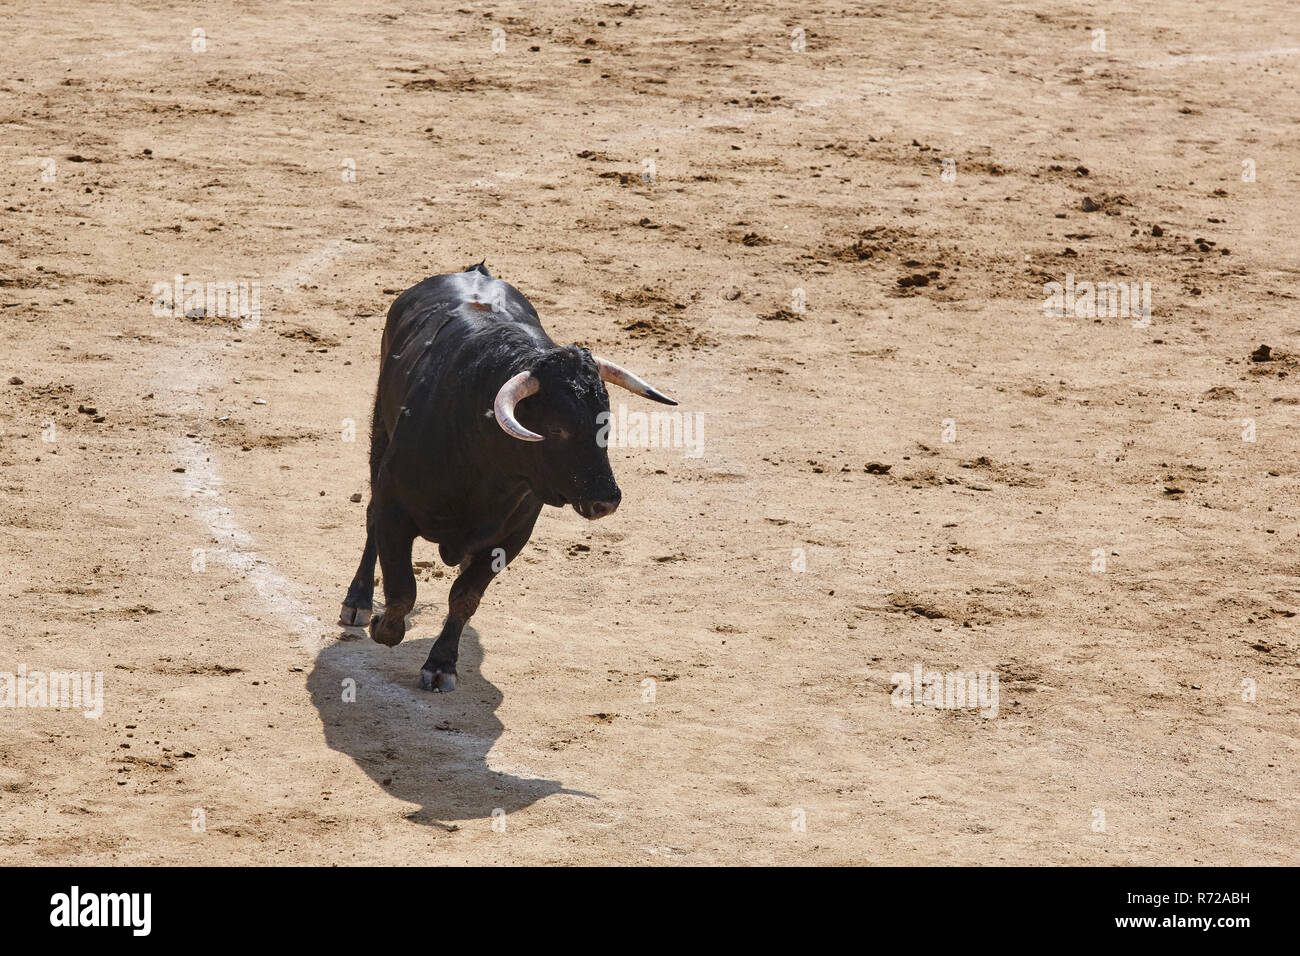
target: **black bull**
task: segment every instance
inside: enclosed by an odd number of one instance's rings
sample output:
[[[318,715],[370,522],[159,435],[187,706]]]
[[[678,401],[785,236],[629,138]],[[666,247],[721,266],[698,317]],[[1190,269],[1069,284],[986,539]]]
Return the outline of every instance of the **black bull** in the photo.
[[[373,416],[370,457],[371,495],[366,514],[367,535],[362,559],[344,601],[340,624],[363,626],[369,621],[372,640],[392,647],[401,642],[417,594],[411,550],[417,535],[437,543],[443,562],[462,567],[449,592],[449,614],[420,674],[421,687],[437,691],[454,690],[459,637],[490,582],[526,545],[543,505],[570,506],[589,520],[614,512],[621,498],[599,433],[610,412],[606,381],[667,404],[677,404],[627,371],[578,347],[558,347],[543,329],[532,305],[512,286],[495,278],[480,264],[464,272],[430,277],[400,295],[389,310],[382,342],[383,355]],[[376,558],[381,566],[385,608],[371,620]]]

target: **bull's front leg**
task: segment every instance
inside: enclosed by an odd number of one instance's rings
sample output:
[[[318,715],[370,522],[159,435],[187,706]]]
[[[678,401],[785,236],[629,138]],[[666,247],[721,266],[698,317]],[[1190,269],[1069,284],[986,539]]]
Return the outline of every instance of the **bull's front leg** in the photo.
[[[370,635],[375,642],[395,647],[403,639],[406,627],[405,616],[413,609],[416,596],[416,581],[412,564],[412,548],[416,530],[403,511],[393,508],[379,508],[373,526],[374,542],[380,567],[385,600],[385,609],[370,622]]]
[[[495,547],[475,552],[463,566],[449,593],[449,612],[441,632],[420,672],[420,684],[423,689],[446,693],[454,690],[460,637],[465,625],[475,612],[486,589],[492,580],[523,548],[530,536],[537,516],[535,511],[530,520]]]

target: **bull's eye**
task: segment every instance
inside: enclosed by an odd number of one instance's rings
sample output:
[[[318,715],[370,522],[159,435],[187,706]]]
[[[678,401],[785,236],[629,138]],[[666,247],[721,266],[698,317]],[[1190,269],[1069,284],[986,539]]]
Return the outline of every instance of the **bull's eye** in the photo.
[[[548,431],[549,437],[557,439],[565,439],[569,437],[569,433],[564,428],[557,426],[553,426]]]

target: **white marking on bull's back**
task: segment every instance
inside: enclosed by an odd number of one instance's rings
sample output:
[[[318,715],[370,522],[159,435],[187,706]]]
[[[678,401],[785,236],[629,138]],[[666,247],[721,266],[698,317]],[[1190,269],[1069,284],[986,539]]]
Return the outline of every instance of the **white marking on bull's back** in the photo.
[[[455,293],[460,300],[480,309],[485,312],[508,314],[506,302],[507,284],[501,280],[475,271],[451,274],[449,280]]]

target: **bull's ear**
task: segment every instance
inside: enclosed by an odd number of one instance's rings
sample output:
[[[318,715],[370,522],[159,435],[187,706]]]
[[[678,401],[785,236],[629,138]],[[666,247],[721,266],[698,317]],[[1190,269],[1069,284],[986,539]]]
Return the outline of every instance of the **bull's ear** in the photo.
[[[540,391],[540,381],[529,371],[523,371],[510,378],[500,389],[494,401],[493,413],[502,430],[513,437],[527,441],[543,441],[544,437],[533,432],[519,423],[515,417],[515,406],[519,401]]]
[[[629,371],[613,363],[593,355],[596,364],[601,378],[605,382],[618,385],[634,393],[657,402],[669,405],[677,405],[677,402],[659,391]]]

